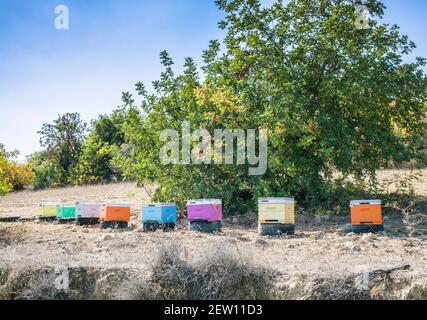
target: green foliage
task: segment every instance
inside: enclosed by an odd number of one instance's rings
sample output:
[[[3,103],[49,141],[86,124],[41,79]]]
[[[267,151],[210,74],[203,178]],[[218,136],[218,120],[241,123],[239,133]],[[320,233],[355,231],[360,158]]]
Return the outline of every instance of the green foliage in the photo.
[[[4,175],[6,179],[11,185],[13,190],[16,191],[23,190],[27,186],[31,185],[33,181],[33,174],[31,168],[28,164],[21,164],[14,161],[10,161],[7,165],[4,171]]]
[[[7,152],[4,147],[4,145],[0,144],[0,194],[3,195],[10,191],[15,191],[22,190],[26,186],[30,185],[32,181],[33,177],[31,169],[28,164],[21,164],[16,161],[16,157],[20,154],[17,150],[11,152]]]
[[[52,124],[43,124],[42,129],[38,132],[40,135],[40,144],[47,149],[47,157],[48,163],[41,169],[44,183],[54,177],[58,178],[57,174],[59,173],[59,179],[53,183],[60,185],[65,185],[71,182],[70,178],[78,161],[81,149],[85,136],[86,124],[81,119],[79,113],[67,113],[58,117]]]
[[[57,164],[53,161],[49,159],[46,151],[41,152],[37,152],[31,155],[28,160],[28,164],[32,169],[34,178],[33,179],[33,186],[35,190],[45,189],[53,187],[57,187],[61,186],[61,171]]]
[[[342,194],[341,187],[353,179],[356,185],[367,179],[374,182],[375,173],[391,160],[402,162],[420,156],[419,145],[423,128],[420,124],[426,112],[427,81],[422,69],[426,61],[419,57],[414,63],[404,63],[404,58],[416,46],[405,36],[400,35],[397,26],[383,25],[376,19],[371,19],[366,30],[355,29],[356,7],[361,2],[352,0],[334,1],[292,0],[287,3],[278,1],[268,8],[263,8],[257,0],[221,0],[216,3],[227,14],[219,26],[227,31],[224,49],[221,54],[219,41],[213,41],[204,53],[203,84],[192,59],[186,59],[184,74],[176,76],[172,70],[173,62],[166,52],[161,52],[161,62],[165,68],[158,81],[154,82],[155,94],[148,94],[143,84],[136,84],[136,90],[142,101],[140,106],[136,105],[134,97],[128,93],[123,94],[123,101],[129,109],[128,117],[123,127],[130,152],[116,156],[115,163],[122,167],[126,176],[136,178],[139,184],[158,182],[160,186],[155,195],[156,200],[180,200],[199,197],[220,197],[232,213],[247,212],[258,196],[295,196],[301,205],[314,208],[327,204],[335,192]],[[159,150],[163,145],[159,140],[159,132],[164,129],[180,130],[183,120],[191,121],[192,128],[206,128],[211,132],[217,128],[268,129],[269,135],[268,171],[265,175],[256,177],[247,175],[247,166],[213,165],[162,165],[159,160]],[[374,18],[381,18],[386,7],[379,1],[370,0],[365,3]],[[341,173],[342,179],[335,181],[333,172]]]
[[[4,196],[5,195],[13,189],[13,187],[6,177],[6,175],[5,174],[7,169],[8,163],[3,154],[0,151],[0,196]]]
[[[34,189],[40,189],[63,186],[70,184],[80,185],[85,184],[105,183],[121,180],[121,171],[111,163],[115,153],[119,152],[124,142],[124,135],[121,128],[126,116],[125,108],[119,108],[110,115],[103,115],[92,122],[89,134],[85,137],[86,125],[80,118],[79,113],[61,115],[51,124],[44,124],[40,132],[41,138],[41,145],[47,149],[32,155],[29,160],[34,176]]]
[[[107,183],[121,178],[121,172],[111,163],[115,152],[121,147],[124,142],[124,136],[121,130],[126,114],[124,109],[117,109],[110,115],[103,115],[93,122],[90,132],[82,147],[78,163],[73,178],[73,183],[79,185],[84,184]]]

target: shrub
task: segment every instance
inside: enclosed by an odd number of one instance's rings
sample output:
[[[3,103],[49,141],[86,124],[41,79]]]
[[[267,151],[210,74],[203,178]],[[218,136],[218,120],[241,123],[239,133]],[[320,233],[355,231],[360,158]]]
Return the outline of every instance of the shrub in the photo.
[[[38,152],[30,156],[28,161],[29,165],[32,169],[33,173],[33,186],[35,190],[44,189],[61,186],[61,170],[54,161],[49,160],[46,152]]]
[[[18,151],[7,152],[2,144],[0,144],[0,195],[3,194],[3,195],[10,191],[15,190],[22,190],[26,186],[30,185],[33,179],[33,175],[30,166],[27,164],[21,164],[16,161],[17,156],[20,155]]]
[[[23,190],[25,186],[29,186],[33,181],[34,176],[30,165],[26,163],[25,164],[21,164],[14,162],[10,162],[7,170],[5,176],[6,178],[12,186],[13,190],[16,191]]]
[[[8,165],[7,160],[3,157],[1,153],[0,154],[0,196],[3,196],[12,190],[13,188],[12,184],[10,183],[6,177],[5,173],[7,169]]]
[[[183,249],[178,243],[160,248],[157,258],[151,268],[149,279],[137,284],[132,299],[173,300],[242,300],[271,299],[274,291],[273,275],[272,271],[256,265],[252,259],[240,252],[225,247],[221,249],[210,251],[202,255],[195,261],[191,263],[182,258]]]

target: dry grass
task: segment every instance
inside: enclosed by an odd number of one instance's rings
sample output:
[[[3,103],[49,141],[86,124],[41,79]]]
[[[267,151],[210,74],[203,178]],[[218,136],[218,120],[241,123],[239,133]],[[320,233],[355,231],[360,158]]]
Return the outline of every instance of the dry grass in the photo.
[[[12,299],[17,300],[62,300],[107,299],[122,298],[120,289],[122,285],[132,283],[132,277],[139,272],[131,269],[97,268],[86,267],[66,268],[61,268],[45,266],[40,268],[30,267],[23,268],[19,267],[0,268],[0,300]],[[59,277],[66,280],[67,285],[58,284]],[[64,279],[64,271],[68,271]]]
[[[402,169],[397,170],[385,170],[378,172],[377,176],[380,182],[390,181],[395,180],[393,181],[402,180],[411,175],[417,175],[417,179],[413,181],[413,189],[415,194],[422,197],[427,197],[427,169],[414,170]],[[391,193],[396,191],[399,187],[395,184],[391,183],[387,191]]]
[[[170,300],[239,300],[272,299],[273,281],[274,277],[271,269],[259,265],[255,263],[252,256],[230,248],[225,244],[215,250],[204,253],[193,262],[189,262],[186,258],[185,251],[181,245],[173,244],[162,247],[159,251],[157,259],[151,267],[151,276],[137,285],[133,298],[137,299]]]
[[[33,268],[0,268],[0,299],[50,300],[91,299],[176,299],[180,300],[203,299],[213,300],[222,299],[232,300],[237,299],[301,299],[315,300],[399,299],[427,299],[427,278],[421,274],[415,277],[411,266],[405,264],[371,271],[363,270],[351,275],[338,273],[327,275],[307,273],[302,274],[282,273],[275,271],[273,266],[263,266],[254,262],[252,253],[226,248],[200,256],[196,259],[189,259],[182,246],[177,244],[162,246],[148,273],[140,269],[122,268],[93,268],[87,267],[69,268],[69,289],[58,288],[55,284],[58,274],[53,267]]]

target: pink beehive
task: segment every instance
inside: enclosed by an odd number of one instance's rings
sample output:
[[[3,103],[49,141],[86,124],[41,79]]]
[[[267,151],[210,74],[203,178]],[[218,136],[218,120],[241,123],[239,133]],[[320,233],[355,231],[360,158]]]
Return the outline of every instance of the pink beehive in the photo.
[[[101,206],[102,208],[103,203],[91,202],[79,202],[81,203],[77,203],[76,210],[76,214],[77,218],[99,218],[99,213]]]
[[[191,200],[187,202],[187,217],[188,221],[206,221],[211,222],[218,221],[222,221],[222,201],[219,199],[203,199],[201,200]]]

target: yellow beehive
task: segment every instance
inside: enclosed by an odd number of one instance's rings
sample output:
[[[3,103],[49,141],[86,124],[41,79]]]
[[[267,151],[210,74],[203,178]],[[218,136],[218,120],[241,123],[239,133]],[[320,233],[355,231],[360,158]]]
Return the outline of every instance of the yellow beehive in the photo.
[[[59,205],[58,203],[43,203],[41,206],[40,213],[41,217],[49,218],[52,217],[56,217],[57,209]]]
[[[288,198],[262,198],[258,200],[259,222],[261,224],[295,224],[295,203],[294,199]]]

